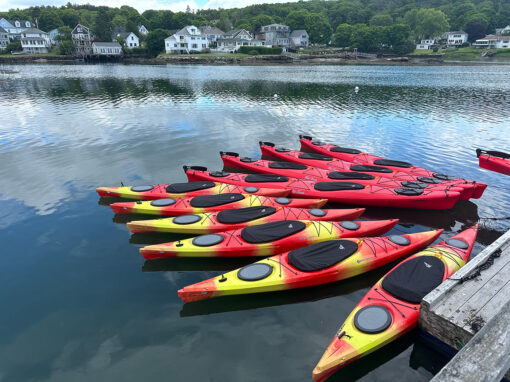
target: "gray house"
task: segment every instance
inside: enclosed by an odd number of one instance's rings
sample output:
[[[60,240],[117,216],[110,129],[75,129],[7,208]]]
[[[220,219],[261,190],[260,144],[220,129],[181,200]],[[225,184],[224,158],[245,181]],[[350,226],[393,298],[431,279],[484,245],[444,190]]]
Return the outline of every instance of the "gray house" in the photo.
[[[5,50],[9,42],[9,37],[8,33],[4,28],[0,27],[0,50]]]
[[[265,45],[275,46],[290,47],[290,41],[289,37],[290,33],[290,27],[285,25],[279,24],[269,24],[271,25],[262,26],[259,36],[265,41]]]
[[[309,36],[306,30],[295,30],[289,35],[290,43],[291,47],[295,49],[303,48],[307,48],[309,44]]]
[[[72,37],[73,43],[75,47],[75,55],[80,56],[87,56],[92,54],[92,44],[94,40],[94,35],[93,31],[89,28],[81,24],[77,24],[77,25],[72,31]]]

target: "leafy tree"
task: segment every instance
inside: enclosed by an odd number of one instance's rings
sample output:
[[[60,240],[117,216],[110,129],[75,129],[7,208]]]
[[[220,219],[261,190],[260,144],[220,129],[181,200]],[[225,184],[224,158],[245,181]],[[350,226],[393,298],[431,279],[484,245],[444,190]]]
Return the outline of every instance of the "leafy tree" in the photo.
[[[389,26],[393,24],[393,18],[388,14],[375,14],[370,20],[370,25],[373,26]]]
[[[116,36],[115,39],[122,47],[125,47],[126,43],[125,39],[121,36]]]
[[[149,55],[156,56],[164,50],[164,41],[168,36],[168,32],[163,29],[157,29],[148,33],[146,40],[146,45]]]
[[[353,31],[354,27],[348,24],[340,24],[337,28],[333,38],[334,45],[340,47],[347,47],[351,45],[351,38]]]
[[[224,15],[222,15],[218,22],[216,24],[217,27],[222,30],[226,32],[230,30],[231,30],[231,25],[232,25],[229,19],[225,13]]]
[[[100,41],[111,41],[111,21],[108,15],[108,7],[99,7],[99,10],[95,19],[95,23],[94,30],[95,34]]]
[[[74,45],[72,41],[68,40],[65,40],[61,42],[58,47],[59,53],[61,55],[72,55],[74,51]]]
[[[111,22],[111,25],[114,27],[126,27],[127,23],[127,18],[124,16],[118,14],[114,16]]]
[[[67,41],[72,41],[72,29],[67,26],[63,26],[58,28],[58,33],[55,39],[60,42]]]
[[[253,27],[253,30],[257,32],[260,31],[261,27],[267,25],[269,25],[275,23],[275,20],[271,17],[267,15],[262,14],[257,16],[256,16],[252,19],[251,23]]]
[[[79,23],[80,19],[80,15],[78,11],[74,9],[64,9],[60,11],[60,16],[64,24],[65,25],[71,28],[73,28]]]
[[[19,41],[13,41],[9,42],[4,51],[5,54],[18,51],[20,51],[22,50],[21,42]]]
[[[447,20],[446,15],[442,12],[438,10],[430,8],[431,9],[421,9],[417,12],[416,17],[416,26],[415,28],[417,36],[421,38],[432,38],[437,36],[449,29],[449,24]]]
[[[477,22],[473,21],[469,21],[471,22],[468,22],[465,28],[465,32],[468,33],[468,41],[473,42],[478,39],[483,38],[486,34],[486,27],[487,26],[482,23]]]
[[[41,11],[38,20],[39,24],[39,28],[46,31],[49,31],[64,25],[64,23],[61,18],[58,12],[50,9],[45,9]]]
[[[305,28],[309,35],[310,41],[314,43],[325,44],[329,43],[332,33],[332,29],[327,18],[322,14],[316,13],[312,13],[307,15],[305,19]]]
[[[307,17],[311,14],[306,10],[304,9],[300,9],[302,10],[290,11],[285,20],[285,24],[289,26],[291,30],[303,29],[306,28],[306,21]]]

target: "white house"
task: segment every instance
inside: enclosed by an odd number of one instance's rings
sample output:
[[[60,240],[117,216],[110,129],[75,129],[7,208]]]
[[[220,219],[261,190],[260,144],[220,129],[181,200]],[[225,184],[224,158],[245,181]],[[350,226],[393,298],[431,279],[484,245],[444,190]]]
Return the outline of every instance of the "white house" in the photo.
[[[143,25],[139,25],[138,28],[138,30],[141,35],[146,36],[149,32],[147,28]]]
[[[499,36],[509,34],[510,32],[510,25],[505,26],[507,27],[501,28],[496,28],[496,32],[495,35]]]
[[[216,27],[212,26],[203,26],[199,28],[202,34],[206,35],[207,39],[209,40],[209,44],[215,44],[218,38],[221,38],[224,34],[224,32],[220,29]]]
[[[290,41],[290,46],[295,49],[303,48],[307,48],[309,44],[309,36],[306,30],[295,30],[290,33],[289,37]]]
[[[466,32],[462,31],[453,31],[451,32],[447,32],[444,34],[444,38],[446,41],[447,46],[452,47],[456,47],[460,46],[468,41],[468,35]]]
[[[488,35],[481,39],[477,39],[472,45],[477,48],[494,49],[510,49],[510,36],[496,35]]]
[[[93,42],[92,45],[92,51],[94,55],[101,56],[120,56],[122,53],[122,49],[121,45],[117,42]]]
[[[202,34],[199,28],[192,25],[183,28],[165,39],[165,49],[166,53],[176,53],[187,54],[197,52],[203,52],[209,48],[209,42],[206,35]]]
[[[0,50],[5,50],[9,42],[9,37],[8,33],[4,28],[0,27]]]
[[[424,39],[426,40],[421,40],[420,44],[417,44],[416,49],[417,50],[430,50],[435,43],[435,40],[433,39]]]
[[[132,32],[127,32],[123,33],[119,33],[116,35],[122,37],[125,41],[125,45],[127,49],[131,49],[135,48],[140,47],[140,42],[138,36],[137,36]],[[114,41],[116,41],[115,38]]]
[[[253,36],[247,30],[243,29],[236,30],[232,30],[228,32],[224,33],[224,35],[217,39],[217,46],[216,51],[226,53],[233,53],[238,51],[241,46],[260,46],[264,45],[264,41],[258,40],[253,39]]]
[[[36,28],[28,28],[21,32],[21,45],[24,53],[48,53],[51,49],[51,44],[50,39],[47,33]]]
[[[0,18],[0,26],[7,31],[9,35],[9,39],[12,41],[21,39],[21,32],[27,29],[37,27],[31,21],[25,20],[7,20],[4,18]]]

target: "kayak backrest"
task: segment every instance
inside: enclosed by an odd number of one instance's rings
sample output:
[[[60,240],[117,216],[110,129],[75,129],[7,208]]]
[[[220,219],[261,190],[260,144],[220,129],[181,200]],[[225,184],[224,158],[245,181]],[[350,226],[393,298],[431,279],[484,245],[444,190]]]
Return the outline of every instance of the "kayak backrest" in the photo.
[[[288,220],[286,221],[278,221],[265,224],[247,227],[241,230],[241,235],[242,239],[249,243],[254,244],[268,243],[279,240],[297,233],[305,229],[306,225],[303,221]]]
[[[352,154],[361,154],[362,152],[362,151],[355,149],[348,148],[337,146],[333,147],[328,151],[335,152],[345,153]]]
[[[218,213],[216,217],[219,222],[223,224],[237,224],[253,220],[272,215],[276,213],[277,209],[273,207],[267,206],[253,206],[255,207],[250,207],[238,209],[225,210]]]
[[[236,202],[244,199],[246,197],[242,194],[238,193],[226,193],[224,194],[199,196],[195,197],[190,200],[190,205],[195,208],[205,208],[223,205],[230,203]]]
[[[358,249],[358,245],[356,242],[347,240],[330,240],[294,250],[289,252],[288,257],[288,261],[290,265],[303,272],[313,272],[322,270],[330,267],[346,259],[354,254]]]
[[[440,259],[434,256],[419,256],[402,263],[384,278],[382,282],[383,289],[395,298],[414,304],[419,304],[424,296],[441,284],[445,271],[445,265]]]
[[[297,156],[301,159],[315,160],[328,161],[332,161],[333,159],[332,157],[316,153],[303,153]]]

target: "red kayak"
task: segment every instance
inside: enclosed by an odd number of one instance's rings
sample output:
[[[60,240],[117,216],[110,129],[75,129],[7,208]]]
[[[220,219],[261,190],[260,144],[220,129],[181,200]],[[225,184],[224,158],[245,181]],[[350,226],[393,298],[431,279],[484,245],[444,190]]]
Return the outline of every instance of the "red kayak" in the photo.
[[[280,175],[292,178],[304,179],[310,181],[352,181],[366,185],[373,185],[383,187],[396,188],[400,188],[404,187],[409,188],[426,189],[432,191],[442,191],[449,190],[459,192],[462,196],[463,188],[440,184],[427,184],[422,182],[412,181],[401,181],[353,171],[348,172],[332,171],[320,168],[308,166],[303,164],[277,161],[276,162],[246,157],[240,157],[238,153],[230,152],[220,152],[224,165],[225,166],[243,169],[251,172]]]
[[[300,136],[301,151],[311,151],[326,155],[332,156],[339,159],[350,162],[368,165],[377,165],[386,167],[396,171],[402,171],[418,177],[430,177],[441,180],[445,182],[468,188],[473,187],[473,198],[480,198],[488,184],[467,180],[456,177],[427,170],[423,168],[415,166],[410,163],[382,158],[356,149],[346,148],[316,140],[309,136]]]
[[[438,244],[428,248],[410,257],[397,265],[375,284],[367,293],[354,309],[340,328],[324,354],[313,371],[313,380],[318,381],[323,381],[339,369],[371,353],[393,341],[416,327],[418,321],[421,299],[467,263],[472,250],[477,232],[477,225]]]
[[[488,151],[480,149],[476,149],[477,156],[479,160],[479,166],[482,168],[500,173],[507,175],[510,175],[510,154],[502,152],[496,151]]]
[[[289,220],[272,222],[260,225],[256,225],[234,230],[202,235],[189,239],[166,243],[147,246],[140,249],[140,253],[147,259],[170,257],[234,257],[269,256],[299,248],[312,244],[333,239],[351,237],[378,236],[391,229],[397,224],[398,219],[377,221],[352,221],[332,222],[301,220]]]
[[[459,199],[460,193],[453,191],[430,191],[426,189],[406,188],[391,188],[375,186],[369,186],[354,182],[314,182],[271,174],[242,174],[219,171],[209,172],[206,167],[198,166],[183,166],[190,181],[204,180],[215,181],[243,186],[282,188],[291,191],[291,196],[302,198],[325,198],[332,202],[347,204],[400,208],[427,209],[451,209]]]
[[[171,198],[175,199],[186,198],[203,195],[214,195],[228,193],[238,193],[268,196],[287,196],[290,192],[280,189],[259,188],[251,186],[247,187],[241,187],[234,185],[208,181],[198,181],[196,182],[177,183],[157,185],[135,186],[107,187],[100,187],[95,190],[102,197],[114,197],[141,200],[155,200],[165,198]]]
[[[417,187],[432,186],[436,189],[442,189],[455,187],[461,194],[460,200],[468,200],[473,194],[474,187],[470,184],[464,184],[460,186],[432,177],[423,177],[412,175],[408,173],[391,169],[387,167],[353,163],[317,153],[302,152],[280,147],[276,147],[274,143],[268,142],[258,142],[263,156],[294,163],[323,169],[336,172],[340,177],[340,174],[348,180],[350,174],[359,179],[368,179],[377,180],[381,177],[380,183],[385,179],[391,180],[396,184],[400,185],[395,187]],[[386,187],[391,187],[391,183],[387,183]]]

